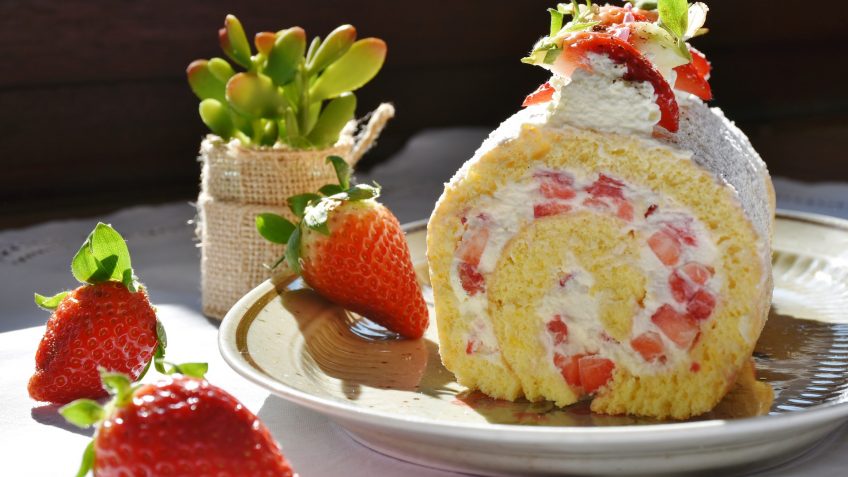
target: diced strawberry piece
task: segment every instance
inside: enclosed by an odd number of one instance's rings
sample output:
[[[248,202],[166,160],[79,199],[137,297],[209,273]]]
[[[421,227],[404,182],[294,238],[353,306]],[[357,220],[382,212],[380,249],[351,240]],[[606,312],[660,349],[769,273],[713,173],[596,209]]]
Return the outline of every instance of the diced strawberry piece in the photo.
[[[677,132],[679,125],[679,109],[672,88],[650,61],[626,41],[604,32],[576,32],[563,40],[562,44],[563,52],[554,64],[554,70],[568,76],[573,72],[573,68],[589,69],[586,57],[587,53],[604,54],[616,63],[624,65],[627,71],[622,78],[627,81],[648,82],[653,86],[657,97],[656,102],[661,112],[660,126],[671,132]]]
[[[552,99],[555,89],[547,82],[538,87],[535,91],[526,97],[522,103],[522,107],[527,107],[532,105],[549,101]]]
[[[691,372],[696,373],[700,371],[701,367],[699,363],[697,362],[692,362],[690,366],[690,370]]]
[[[607,197],[624,200],[623,189],[625,187],[624,183],[603,174],[600,174],[598,179],[592,184],[586,188],[586,192],[587,192],[596,198],[603,197]]]
[[[688,262],[681,267],[681,271],[695,283],[699,285],[703,285],[714,275],[715,271],[712,267],[706,266],[697,262]]]
[[[709,77],[712,67],[710,63],[704,54],[698,50],[690,46],[689,49],[691,55],[693,59],[692,63],[694,66],[698,74],[705,79],[709,79]]]
[[[648,208],[644,214],[644,217],[647,218],[654,213],[658,209],[658,205],[654,204],[653,204],[648,207]]]
[[[708,291],[701,289],[694,294],[687,305],[687,313],[693,318],[697,320],[707,319],[711,314],[716,304],[714,296]]]
[[[675,89],[688,92],[694,94],[704,101],[708,101],[713,98],[709,82],[702,76],[698,72],[693,63],[690,63],[674,68],[676,75]]]
[[[558,202],[544,202],[546,203],[534,204],[534,217],[539,218],[563,214],[568,212],[572,209],[570,205]]]
[[[583,205],[587,207],[599,209],[603,209],[610,208],[606,201],[596,198],[590,197],[583,200]]]
[[[633,207],[631,203],[625,200],[620,200],[622,201],[617,201],[618,205],[617,216],[622,219],[629,222],[633,219]]]
[[[678,312],[668,304],[664,304],[654,313],[651,319],[654,324],[672,341],[679,347],[683,349],[688,349],[694,342],[700,331],[697,321],[686,315]]]
[[[473,296],[479,293],[485,292],[485,279],[479,272],[476,266],[463,262],[458,265],[458,271],[461,284],[464,290],[471,296]]]
[[[710,279],[714,273],[714,269],[697,262],[688,262],[675,270],[669,278],[669,285],[675,300],[681,303],[687,302],[695,295],[696,291]]]
[[[548,322],[546,326],[547,330],[552,336],[554,340],[554,344],[558,345],[566,342],[568,335],[568,328],[566,324],[560,315],[556,315],[553,320]]]
[[[554,353],[554,365],[559,369],[564,380],[572,387],[581,387],[581,378],[579,366],[579,361],[584,356],[580,354],[568,357],[558,353]]]
[[[679,259],[681,251],[681,247],[676,237],[665,230],[660,230],[652,235],[648,240],[649,246],[660,261],[667,266],[675,265]]]
[[[575,197],[576,193],[573,188],[573,180],[570,175],[561,172],[551,171],[546,171],[536,175],[540,181],[540,192],[545,198],[552,199],[561,199],[568,200]]]
[[[647,361],[654,361],[660,358],[664,353],[664,347],[661,336],[657,333],[649,331],[641,334],[630,342],[632,348],[636,351]]]
[[[472,340],[468,340],[466,346],[466,354],[470,355],[474,353],[475,351],[476,345],[476,341]]]
[[[579,364],[579,368],[580,380],[584,388],[584,392],[588,394],[596,391],[607,383],[611,378],[615,365],[611,360],[594,356],[580,357]]]
[[[688,281],[686,277],[684,277],[680,269],[675,269],[669,277],[669,288],[675,300],[680,303],[685,303],[694,293],[696,289],[694,285]]]
[[[488,242],[489,234],[489,228],[484,225],[479,225],[465,234],[460,244],[457,252],[458,258],[462,261],[475,267],[477,266]]]
[[[695,235],[690,229],[687,223],[682,222],[670,223],[664,223],[666,231],[678,238],[681,242],[691,246],[697,245],[697,241]]]
[[[560,287],[565,287],[566,285],[574,276],[572,273],[569,273],[560,278],[559,283]]]

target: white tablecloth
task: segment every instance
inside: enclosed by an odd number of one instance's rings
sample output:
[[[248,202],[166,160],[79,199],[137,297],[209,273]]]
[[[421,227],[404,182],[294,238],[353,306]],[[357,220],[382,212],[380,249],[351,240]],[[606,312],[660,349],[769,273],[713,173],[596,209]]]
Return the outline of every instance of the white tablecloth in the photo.
[[[28,398],[25,385],[34,368],[34,354],[48,314],[32,304],[32,292],[46,294],[76,286],[69,270],[70,259],[98,219],[113,224],[127,239],[137,273],[149,288],[150,295],[169,333],[169,356],[172,361],[209,361],[208,379],[234,394],[267,424],[301,477],[369,477],[380,476],[437,477],[458,475],[413,465],[377,454],[356,443],[324,416],[289,403],[240,378],[223,362],[216,347],[217,322],[206,319],[200,312],[198,249],[193,238],[193,207],[183,203],[154,207],[136,207],[106,217],[49,223],[23,229],[0,232],[0,302],[3,308],[0,326],[0,419],[0,475],[41,476],[73,475],[90,434],[65,424],[52,407],[39,406]],[[420,133],[397,157],[361,179],[374,179],[384,186],[384,200],[404,222],[427,217],[441,189],[442,184],[479,143],[486,131],[479,129],[457,129]],[[848,426],[805,455],[788,465],[761,474],[774,477],[800,475],[821,477],[844,476],[848,467]],[[776,180],[780,206],[848,217],[848,184],[832,184],[813,187],[786,180]]]

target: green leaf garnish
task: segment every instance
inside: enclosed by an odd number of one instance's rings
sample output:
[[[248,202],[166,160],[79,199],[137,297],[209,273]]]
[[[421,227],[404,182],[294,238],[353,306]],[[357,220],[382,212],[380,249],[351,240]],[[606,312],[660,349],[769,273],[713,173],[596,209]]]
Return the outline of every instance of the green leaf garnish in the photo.
[[[69,422],[80,428],[88,428],[100,421],[105,417],[105,409],[97,402],[90,399],[78,399],[60,408],[58,412]]]
[[[300,257],[301,235],[301,230],[299,226],[293,232],[287,244],[285,258],[290,268],[295,274],[299,275],[301,274]]]
[[[176,374],[193,377],[200,379],[204,378],[205,374],[208,370],[208,363],[199,362],[195,362],[176,364],[157,358],[156,361],[156,366],[164,369],[163,374],[169,375]]]
[[[63,291],[51,297],[46,297],[37,293],[34,294],[34,300],[37,305],[42,308],[46,310],[52,311],[56,309],[62,301],[70,292],[66,291]]]
[[[348,163],[343,158],[333,155],[327,157],[327,161],[332,165],[336,173],[339,182],[339,186],[344,190],[349,188],[350,186],[351,169]]]
[[[366,200],[378,197],[380,194],[380,187],[376,185],[374,186],[363,184],[358,184],[347,191],[347,200],[352,201],[359,201]]]
[[[281,244],[286,244],[288,240],[295,228],[293,223],[279,215],[271,213],[264,213],[256,216],[256,226],[261,236],[272,243]]]
[[[129,377],[122,373],[106,371],[104,368],[100,368],[101,379],[105,388],[115,396],[113,404],[117,407],[123,407],[131,401],[133,389]]]
[[[548,8],[551,17],[550,26],[550,36],[554,36],[561,30],[563,23],[563,13],[556,9]]]
[[[111,280],[123,282],[125,277],[125,272],[129,269],[132,275],[131,261],[126,243],[119,233],[107,224],[98,223],[74,257],[71,266],[74,277],[80,282],[93,284]]]
[[[306,193],[293,196],[287,199],[287,203],[292,212],[297,218],[304,218],[304,212],[310,202],[320,200],[322,196],[312,193]]]
[[[659,15],[659,26],[669,32],[676,39],[676,45],[683,56],[691,61],[691,54],[690,54],[684,38],[688,29],[689,6],[686,0],[658,0],[657,8]]]
[[[328,184],[318,189],[323,195],[328,197],[339,193],[344,192],[344,189],[340,186],[336,184]]]
[[[559,56],[562,51],[561,48],[556,47],[550,49],[546,51],[543,61],[546,64],[553,64]]]

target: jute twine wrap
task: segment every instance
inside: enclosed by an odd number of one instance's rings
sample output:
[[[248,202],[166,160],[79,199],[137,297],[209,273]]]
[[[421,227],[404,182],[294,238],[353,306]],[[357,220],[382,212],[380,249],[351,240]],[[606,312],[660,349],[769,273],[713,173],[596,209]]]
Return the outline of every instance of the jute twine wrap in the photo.
[[[288,274],[284,264],[272,272],[267,266],[276,262],[284,253],[284,246],[266,242],[255,229],[255,216],[261,213],[270,212],[295,220],[286,203],[287,197],[308,192],[315,192],[323,185],[337,182],[334,170],[325,160],[328,155],[342,156],[352,167],[373,144],[385,125],[394,116],[394,108],[389,104],[382,104],[358,123],[353,121],[344,129],[339,140],[333,147],[320,150],[300,150],[264,147],[245,148],[236,139],[228,142],[215,135],[209,135],[202,141],[199,159],[202,163],[201,190],[197,205],[198,210],[197,233],[202,247],[201,264],[202,306],[204,314],[220,320],[242,296],[269,277],[280,277]],[[356,135],[358,124],[364,124]]]

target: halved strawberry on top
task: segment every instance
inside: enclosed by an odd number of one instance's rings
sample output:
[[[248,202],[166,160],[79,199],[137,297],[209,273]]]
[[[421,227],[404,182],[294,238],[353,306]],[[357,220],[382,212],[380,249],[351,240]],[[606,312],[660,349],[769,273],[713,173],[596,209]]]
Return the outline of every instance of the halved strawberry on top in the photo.
[[[704,101],[710,101],[713,97],[712,92],[708,80],[711,68],[710,63],[702,53],[691,47],[688,48],[693,59],[690,63],[676,67],[674,70],[677,75],[674,87],[676,89],[688,92],[697,96]]]
[[[656,97],[656,104],[660,107],[661,117],[659,125],[671,132],[677,132],[679,121],[679,109],[672,88],[650,61],[645,58],[638,50],[626,41],[605,32],[584,32],[574,33],[563,39],[561,46],[562,52],[553,65],[553,70],[562,75],[569,76],[578,68],[591,71],[591,66],[588,60],[588,54],[591,53],[608,56],[613,62],[625,66],[627,70],[623,76],[624,81],[648,82],[653,86]]]

